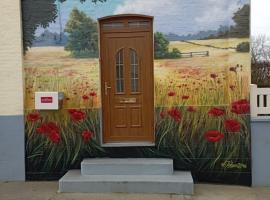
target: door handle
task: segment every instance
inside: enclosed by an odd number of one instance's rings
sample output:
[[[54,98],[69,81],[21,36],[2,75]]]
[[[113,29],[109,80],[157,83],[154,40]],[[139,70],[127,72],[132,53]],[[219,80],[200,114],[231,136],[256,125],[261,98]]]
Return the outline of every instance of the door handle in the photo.
[[[104,87],[106,97],[108,94],[108,89],[111,89],[110,85],[109,87],[107,82],[106,81]]]

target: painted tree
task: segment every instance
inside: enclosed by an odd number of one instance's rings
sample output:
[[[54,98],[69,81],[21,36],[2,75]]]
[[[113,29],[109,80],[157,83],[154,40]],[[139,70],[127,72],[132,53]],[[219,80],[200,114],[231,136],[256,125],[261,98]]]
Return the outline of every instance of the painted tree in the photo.
[[[231,33],[229,34],[233,37],[249,37],[250,33],[250,6],[249,4],[245,4],[245,5],[236,12],[235,12],[233,17],[232,18],[235,23],[235,24],[231,29]]]
[[[156,32],[154,36],[154,44],[155,54],[155,58],[159,59],[160,58],[165,58],[167,53],[169,50],[169,42],[164,36],[161,32]]]
[[[181,53],[177,48],[173,48],[171,52],[169,50],[169,41],[165,38],[164,34],[160,32],[156,32],[154,35],[154,48],[155,50],[154,55],[156,59],[173,58],[179,58],[181,57]]]
[[[75,10],[74,8],[70,14],[70,16],[69,20],[67,23],[65,28],[65,32],[69,33],[68,41],[65,47],[65,50],[70,51],[74,57],[97,57],[98,55],[98,38],[97,23],[94,21],[83,12],[78,10],[76,7]]]
[[[32,46],[32,43],[35,38],[35,32],[38,27],[42,27],[44,28],[48,27],[51,22],[55,22],[55,21],[57,17],[57,9],[56,2],[64,3],[67,0],[21,0],[22,10],[23,32],[23,43],[24,51],[25,53],[28,49],[28,48]],[[94,3],[101,2],[106,2],[106,0],[89,0],[90,1]],[[82,3],[88,0],[85,0],[80,0],[81,4]]]

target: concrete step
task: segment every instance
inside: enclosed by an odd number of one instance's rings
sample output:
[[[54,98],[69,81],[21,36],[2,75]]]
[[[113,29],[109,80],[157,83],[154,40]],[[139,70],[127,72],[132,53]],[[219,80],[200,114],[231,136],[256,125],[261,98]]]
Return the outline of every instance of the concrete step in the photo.
[[[123,159],[111,158],[102,158],[100,159],[84,159],[81,164],[81,171],[82,175],[169,175],[173,173],[173,160],[171,159],[144,158],[127,158]]]
[[[81,175],[80,170],[71,170],[59,180],[59,192],[76,193],[161,193],[178,194],[189,195],[193,194],[193,190],[194,186],[192,177],[190,172],[179,171],[175,171],[172,175],[86,175]]]

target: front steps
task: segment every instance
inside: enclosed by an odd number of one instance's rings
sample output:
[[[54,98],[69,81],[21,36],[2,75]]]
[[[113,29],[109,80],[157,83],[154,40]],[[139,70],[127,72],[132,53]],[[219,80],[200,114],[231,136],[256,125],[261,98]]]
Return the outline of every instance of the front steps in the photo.
[[[173,160],[169,159],[142,158],[134,159],[108,159],[86,159],[82,161],[81,166],[81,171],[82,175],[165,175],[173,173]]]
[[[189,195],[193,194],[193,188],[194,186],[192,177],[190,172],[178,171],[173,171],[173,161],[169,159],[140,158],[114,159],[105,158],[107,159],[85,159],[81,164],[81,170],[71,170],[59,180],[59,192],[65,192],[98,193],[108,193],[112,192],[119,193],[165,193]]]

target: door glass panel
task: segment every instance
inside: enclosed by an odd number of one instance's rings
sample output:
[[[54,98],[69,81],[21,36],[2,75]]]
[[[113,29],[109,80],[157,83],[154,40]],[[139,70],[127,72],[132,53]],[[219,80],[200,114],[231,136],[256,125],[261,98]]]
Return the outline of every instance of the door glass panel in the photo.
[[[149,22],[147,21],[132,21],[128,22],[128,24],[129,27],[137,28],[141,27],[145,27],[149,26]]]
[[[131,92],[138,92],[139,90],[139,72],[138,59],[136,51],[132,49],[130,49],[130,63],[131,67],[130,65],[131,71]]]
[[[103,27],[106,29],[112,29],[123,28],[124,27],[124,23],[122,22],[114,22],[110,23],[107,23],[103,24]]]
[[[122,49],[118,51],[116,55],[116,89],[117,93],[123,93],[124,91],[124,74],[123,70],[124,66],[123,59],[123,49]]]

